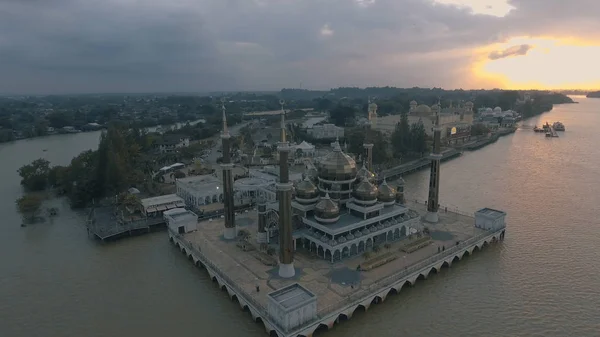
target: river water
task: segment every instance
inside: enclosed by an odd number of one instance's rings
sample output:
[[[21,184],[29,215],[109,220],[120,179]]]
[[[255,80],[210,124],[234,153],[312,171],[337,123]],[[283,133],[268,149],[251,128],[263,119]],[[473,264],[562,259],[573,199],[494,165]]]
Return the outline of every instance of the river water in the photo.
[[[600,100],[575,97],[580,104],[558,106],[552,111],[525,122],[532,125],[561,120],[568,129],[558,138],[550,139],[525,129],[502,138],[497,143],[442,164],[441,203],[470,211],[487,206],[506,210],[509,222],[506,239],[436,275],[335,327],[325,334],[330,337],[375,335],[380,336],[600,336],[600,226],[598,196],[600,189],[600,132]],[[17,168],[41,156],[56,164],[65,164],[82,151],[96,147],[100,133],[82,133],[27,140],[0,145],[0,209],[3,219],[0,223],[0,336],[12,337],[175,336],[265,336],[262,325],[257,324],[210,281],[206,273],[196,268],[168,243],[167,234],[161,232],[103,245],[88,239],[81,219],[63,206],[59,220],[22,228],[13,202],[21,193]],[[426,199],[429,172],[422,171],[407,177],[407,198]]]

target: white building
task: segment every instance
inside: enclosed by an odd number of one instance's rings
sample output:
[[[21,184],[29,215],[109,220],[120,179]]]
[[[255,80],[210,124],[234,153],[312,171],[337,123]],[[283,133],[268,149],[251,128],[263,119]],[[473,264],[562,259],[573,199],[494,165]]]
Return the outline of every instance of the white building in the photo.
[[[223,192],[222,181],[213,175],[196,176],[183,178],[176,181],[177,193],[185,202],[185,204],[193,208],[198,208],[208,205],[218,203],[223,203],[224,197]],[[233,185],[234,197],[234,202],[235,206],[252,204],[256,202],[259,195],[264,195],[270,201],[276,200],[275,186],[277,177],[261,171],[251,169],[248,177],[235,180]]]
[[[163,212],[167,210],[185,206],[184,200],[175,194],[168,194],[170,195],[165,195],[143,199],[140,200],[142,214],[148,217],[153,217],[162,216]]]
[[[268,308],[269,316],[274,318],[281,327],[286,331],[290,331],[306,323],[314,320],[317,316],[317,296],[297,283],[295,283],[272,292],[267,295],[268,299]]]
[[[176,194],[184,200],[187,205],[197,207],[214,203],[222,203],[224,199],[223,196],[223,191],[222,182],[215,175],[201,175],[199,176],[195,176],[177,179],[176,184]]]
[[[301,143],[294,146],[295,151],[301,153],[302,157],[310,157],[314,156],[315,152],[315,146],[305,141],[301,142]]]
[[[198,216],[191,211],[187,210],[183,208],[175,208],[164,212],[163,215],[168,227],[176,233],[183,234],[191,232],[197,230]]]
[[[312,137],[319,139],[327,139],[344,138],[344,128],[335,126],[334,124],[323,124],[321,125],[315,125],[311,128],[307,128],[307,133]]]

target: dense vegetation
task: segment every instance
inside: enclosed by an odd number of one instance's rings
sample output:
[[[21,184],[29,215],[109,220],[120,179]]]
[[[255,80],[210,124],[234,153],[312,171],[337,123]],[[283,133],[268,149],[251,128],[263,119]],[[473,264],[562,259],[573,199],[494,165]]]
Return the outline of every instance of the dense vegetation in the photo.
[[[72,126],[79,130],[86,130],[90,122],[105,125],[109,123],[118,123],[124,126],[138,128],[204,119],[209,130],[218,131],[221,119],[220,96],[162,95],[81,95],[77,96],[12,97],[0,97],[0,142],[46,135],[66,126]],[[332,122],[340,126],[352,126],[354,116],[365,115],[369,96],[377,102],[379,115],[407,113],[410,101],[415,100],[420,104],[430,105],[439,101],[445,106],[452,102],[471,101],[475,104],[475,108],[499,106],[504,109],[520,110],[524,116],[531,116],[551,109],[551,105],[572,102],[568,97],[561,94],[544,91],[464,90],[445,90],[438,88],[414,88],[370,87],[368,88],[337,88],[326,91],[291,89],[283,89],[279,92],[263,93],[226,93],[229,123],[235,124],[242,120],[242,115],[246,112],[276,110],[280,109],[279,100],[283,98],[286,102],[286,109],[295,110],[301,115],[300,109],[309,108],[330,113]],[[527,105],[517,105],[516,100],[526,94],[535,99]]]

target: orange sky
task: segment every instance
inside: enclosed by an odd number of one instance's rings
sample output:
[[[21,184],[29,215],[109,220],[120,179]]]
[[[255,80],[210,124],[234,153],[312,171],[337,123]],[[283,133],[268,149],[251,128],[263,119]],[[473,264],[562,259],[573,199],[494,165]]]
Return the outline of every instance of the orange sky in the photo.
[[[497,83],[498,87],[514,89],[600,89],[600,42],[584,41],[571,38],[564,38],[560,39],[548,37],[519,37],[512,39],[506,43],[487,46],[476,51],[478,61],[474,64],[473,71],[475,78],[486,83]],[[487,56],[494,50],[504,50],[512,46],[526,44],[533,46],[526,55],[518,56],[511,56],[491,61]]]

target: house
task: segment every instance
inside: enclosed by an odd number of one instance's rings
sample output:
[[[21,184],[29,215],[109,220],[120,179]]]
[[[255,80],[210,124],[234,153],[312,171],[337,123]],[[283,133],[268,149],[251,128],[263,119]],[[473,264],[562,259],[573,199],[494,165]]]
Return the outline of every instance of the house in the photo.
[[[156,150],[161,153],[167,153],[172,152],[178,148],[187,147],[190,145],[190,141],[189,137],[181,135],[163,135],[162,139],[156,141],[153,145]]]

